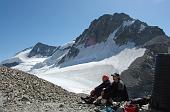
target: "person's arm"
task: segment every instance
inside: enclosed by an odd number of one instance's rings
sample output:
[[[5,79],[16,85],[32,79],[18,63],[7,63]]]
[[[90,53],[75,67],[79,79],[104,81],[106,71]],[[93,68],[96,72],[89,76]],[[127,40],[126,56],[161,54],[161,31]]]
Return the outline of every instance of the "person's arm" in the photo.
[[[110,81],[107,81],[100,84],[100,85],[95,88],[95,90],[103,90],[103,88],[108,88],[106,87],[110,85]]]
[[[104,88],[104,83],[102,83],[93,90],[98,90],[102,88]]]
[[[95,91],[97,91],[101,90],[104,84],[103,83],[93,89],[90,93],[91,95],[95,94]]]

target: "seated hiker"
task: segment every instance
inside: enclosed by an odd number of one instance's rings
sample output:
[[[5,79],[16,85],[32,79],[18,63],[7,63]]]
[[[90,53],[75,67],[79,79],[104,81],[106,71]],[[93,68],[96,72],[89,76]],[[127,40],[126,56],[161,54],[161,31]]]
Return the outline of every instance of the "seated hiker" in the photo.
[[[108,103],[112,103],[112,101],[116,102],[127,101],[129,100],[128,95],[125,84],[123,82],[120,78],[120,75],[117,73],[115,73],[110,76],[113,76],[113,81],[111,85],[105,89],[103,90],[102,95],[103,99],[106,99]]]
[[[95,89],[90,92],[90,96],[88,96],[85,98],[81,97],[81,99],[85,101],[86,103],[91,104],[92,104],[94,100],[96,100],[100,95],[101,97],[101,93],[103,90],[103,88],[107,88],[107,86],[109,86],[111,84],[109,79],[108,75],[103,75],[102,77],[102,81],[103,81],[100,85],[95,88],[93,88]]]

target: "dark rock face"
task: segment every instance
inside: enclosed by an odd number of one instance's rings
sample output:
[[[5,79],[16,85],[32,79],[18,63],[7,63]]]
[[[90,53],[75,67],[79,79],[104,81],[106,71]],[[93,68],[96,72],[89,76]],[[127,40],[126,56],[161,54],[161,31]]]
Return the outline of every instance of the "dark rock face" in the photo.
[[[65,60],[70,58],[73,57],[77,56],[79,52],[79,49],[78,49],[73,46],[71,47],[70,48],[70,49],[67,55],[66,55],[57,63],[60,64],[62,63],[65,62]]]
[[[46,45],[41,43],[37,43],[30,52],[28,56],[29,58],[35,56],[50,56],[56,51],[57,47]]]
[[[131,98],[138,97],[147,96],[145,95],[150,95],[151,93],[152,84],[154,72],[154,55],[148,51],[146,51],[144,55],[144,56],[138,58],[130,65],[128,69],[122,72],[121,76],[127,86],[129,95]],[[133,82],[138,82],[135,84],[130,84]]]
[[[6,63],[1,65],[8,67],[12,67],[17,65],[21,63],[15,62],[11,63]]]
[[[168,49],[169,46],[170,48],[170,38],[165,36],[158,36],[151,40],[146,43],[145,43],[144,47],[147,49],[144,55],[144,56],[138,58],[130,65],[128,69],[122,72],[121,76],[125,83],[128,87],[128,90],[130,97],[140,97],[148,95],[151,95],[153,82],[154,77],[155,59],[156,54],[161,53],[167,53]],[[132,84],[131,81],[137,82],[137,84]]]
[[[153,52],[155,53],[153,54],[162,53],[167,53],[168,49],[168,48],[170,45],[170,38],[164,35],[162,36],[158,36],[147,42],[143,45],[143,46]]]
[[[71,47],[70,52],[69,50],[68,55],[69,59],[70,57],[74,57],[77,56],[78,52],[79,54],[79,49],[75,48],[76,47]]]
[[[106,40],[107,38],[110,34],[111,33],[119,27],[123,22],[124,21],[132,20],[132,18],[127,15],[123,13],[116,13],[112,15],[106,14],[102,16],[98,19],[95,19],[95,20],[91,22],[91,24],[88,29],[85,30],[76,40],[77,45],[84,43],[86,44],[84,45],[88,45],[89,44],[89,40],[93,40],[94,45],[95,43],[99,43]],[[90,45],[92,45],[91,43]]]
[[[162,29],[161,29],[156,26],[152,27],[154,26],[149,26],[145,23],[142,22],[138,20],[136,20],[133,24],[127,27],[120,28],[116,34],[115,33],[116,39],[114,39],[117,44],[120,45],[126,44],[128,42],[134,42],[138,47],[138,45],[142,45],[146,42],[157,36],[161,35],[165,35],[165,34]],[[143,28],[143,29],[141,28],[142,26]]]

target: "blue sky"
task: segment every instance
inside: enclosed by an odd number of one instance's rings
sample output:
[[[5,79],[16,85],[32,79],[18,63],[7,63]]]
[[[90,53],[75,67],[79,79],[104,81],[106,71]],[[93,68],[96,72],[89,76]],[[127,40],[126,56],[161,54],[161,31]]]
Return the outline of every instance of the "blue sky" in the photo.
[[[1,61],[12,56],[17,52],[21,50],[34,45],[38,42],[41,42],[46,44],[58,46],[73,40],[77,37],[89,26],[91,21],[99,17],[104,14],[112,14],[116,12],[123,12],[128,14],[132,17],[148,23],[149,25],[153,25],[160,26],[165,32],[170,37],[170,16],[169,12],[170,8],[170,0],[0,0],[0,61]]]

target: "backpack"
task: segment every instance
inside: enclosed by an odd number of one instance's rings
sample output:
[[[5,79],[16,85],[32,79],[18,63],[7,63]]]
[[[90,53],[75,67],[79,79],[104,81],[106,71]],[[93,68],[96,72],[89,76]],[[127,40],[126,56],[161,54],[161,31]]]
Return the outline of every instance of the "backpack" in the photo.
[[[124,107],[124,112],[140,112],[138,110],[138,106],[134,104],[126,104]]]

